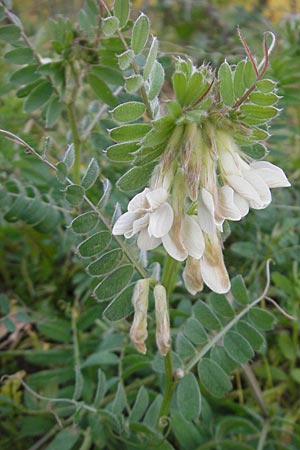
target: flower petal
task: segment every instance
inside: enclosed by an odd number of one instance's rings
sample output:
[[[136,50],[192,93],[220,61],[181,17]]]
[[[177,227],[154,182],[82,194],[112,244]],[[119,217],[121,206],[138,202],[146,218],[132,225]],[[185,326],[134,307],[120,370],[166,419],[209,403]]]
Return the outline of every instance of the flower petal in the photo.
[[[261,202],[263,202],[263,208],[269,205],[272,199],[270,190],[268,186],[264,181],[262,177],[257,174],[255,170],[249,170],[244,172],[243,171],[243,175],[246,180],[247,181],[251,184],[258,193],[260,198]],[[251,201],[249,202],[251,207],[257,209],[261,209],[260,205],[256,206],[257,205],[256,201]]]
[[[146,214],[141,217],[140,217],[134,221],[133,226],[133,233],[131,234],[134,234],[140,231],[144,228],[148,226],[149,222],[150,215],[151,214],[147,213]]]
[[[137,244],[140,249],[146,251],[151,250],[159,246],[161,242],[161,239],[158,239],[152,236],[150,237],[146,227],[144,229],[140,231],[137,241]]]
[[[146,197],[147,193],[151,190],[149,188],[145,188],[141,193],[139,193],[134,197],[132,199],[128,204],[127,208],[129,212],[135,212],[144,211],[144,210],[149,208],[149,205]]]
[[[162,237],[162,242],[165,249],[169,255],[178,261],[183,261],[187,258],[188,254],[187,250],[185,248],[179,238],[178,234],[171,229],[169,233]]]
[[[115,235],[121,235],[126,233],[132,233],[132,229],[134,221],[139,218],[139,215],[135,213],[130,212],[126,212],[118,218],[113,228],[112,233]]]
[[[234,191],[230,186],[226,185],[223,185],[219,190],[219,207],[221,215],[226,219],[232,220],[236,221],[241,219],[242,215],[240,210],[238,206],[235,204],[234,199]]]
[[[269,162],[265,161],[257,161],[250,164],[250,167],[256,171],[270,188],[287,187],[291,186],[283,170],[277,166]]]
[[[183,271],[182,275],[186,288],[190,294],[194,295],[198,292],[200,292],[203,288],[203,280],[201,275],[200,266],[200,261],[197,259],[189,257],[187,260],[185,267]]]
[[[224,262],[221,244],[221,240],[216,233],[212,238],[208,236],[206,237],[205,242],[206,246],[204,254],[200,261],[200,268],[202,277],[205,284],[212,290],[217,293],[222,294],[228,292],[230,289],[230,282],[229,278]]]
[[[249,204],[251,202],[251,206],[257,208],[255,209],[260,209],[265,207],[264,204],[261,199],[258,192],[256,190],[249,182],[242,177],[237,175],[230,175],[226,177],[228,184],[239,194],[244,198],[249,201]]]
[[[147,200],[151,208],[156,209],[160,207],[162,205],[167,201],[169,195],[167,190],[163,188],[159,188],[148,192],[146,195]]]
[[[182,227],[182,232],[183,242],[188,254],[194,258],[199,259],[204,254],[205,244],[204,239],[201,228],[196,219],[198,218],[187,215],[184,216]]]
[[[241,213],[242,218],[243,217],[247,215],[249,211],[249,203],[246,199],[236,192],[234,192],[234,203],[236,204],[239,209]]]
[[[205,189],[203,187],[201,190],[201,196],[198,201],[198,219],[202,230],[208,234],[212,234],[215,230],[214,209],[214,204],[212,195]]]
[[[174,213],[172,208],[167,202],[161,206],[154,212],[150,213],[150,217],[148,230],[149,234],[157,238],[161,238],[169,232],[172,226],[174,218]]]

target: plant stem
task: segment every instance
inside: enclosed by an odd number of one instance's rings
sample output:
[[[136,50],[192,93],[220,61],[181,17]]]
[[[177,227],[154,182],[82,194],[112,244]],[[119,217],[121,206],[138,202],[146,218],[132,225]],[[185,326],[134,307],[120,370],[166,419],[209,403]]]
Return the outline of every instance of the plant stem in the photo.
[[[173,378],[173,372],[172,353],[171,349],[167,354],[164,359],[165,369],[165,390],[162,404],[160,412],[160,418],[167,416],[169,411],[176,383]],[[168,300],[175,287],[178,272],[180,265],[178,262],[168,255],[166,255],[165,262],[163,270],[162,279],[162,283],[166,289]],[[161,423],[159,425],[162,429],[166,425]]]
[[[73,103],[71,103],[66,105],[67,107],[68,115],[71,129],[73,142],[74,146],[75,159],[74,164],[74,180],[75,184],[79,184],[80,182],[80,170],[81,142],[77,126],[75,114],[74,107]]]

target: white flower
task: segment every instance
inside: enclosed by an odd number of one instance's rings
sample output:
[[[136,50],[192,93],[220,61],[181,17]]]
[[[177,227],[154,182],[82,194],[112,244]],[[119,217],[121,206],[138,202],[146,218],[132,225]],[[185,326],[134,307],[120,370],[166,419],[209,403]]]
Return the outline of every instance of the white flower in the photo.
[[[156,248],[161,242],[161,238],[167,234],[171,228],[174,217],[173,208],[167,203],[168,197],[168,191],[162,187],[154,190],[147,188],[142,192],[136,195],[128,204],[128,212],[119,217],[114,226],[112,231],[114,235],[124,235],[127,239],[138,233],[137,245],[142,250],[150,250]]]
[[[217,143],[221,176],[225,185],[219,190],[223,192],[223,204],[220,209],[226,219],[239,220],[236,207],[240,211],[241,217],[245,216],[248,212],[250,207],[256,209],[262,209],[268,206],[272,200],[270,188],[281,187],[286,187],[290,185],[282,169],[266,161],[260,161],[248,163],[241,157],[239,148],[235,143],[233,138],[228,134],[222,131],[217,131]],[[228,188],[232,188],[233,194]]]
[[[220,294],[227,293],[230,289],[230,282],[223,258],[221,238],[219,233],[216,231],[213,235],[204,234],[205,242],[205,251],[203,255],[200,259],[188,258],[185,268],[183,272],[183,277],[187,290],[193,295],[202,290],[204,282],[212,291]]]
[[[148,306],[149,284],[149,279],[142,279],[137,281],[133,292],[132,303],[134,307],[134,317],[132,325],[130,331],[130,337],[136,348],[139,352],[145,354],[147,350],[146,348],[145,341],[148,335],[147,330],[147,314]]]
[[[171,256],[178,261],[183,261],[189,256],[196,258],[200,258],[203,254],[205,245],[202,231],[196,216],[186,214],[184,211],[184,202],[186,195],[186,186],[183,171],[178,171],[175,177],[172,194],[172,204],[174,211],[174,220],[171,228],[167,234],[162,237],[162,242],[165,249],[169,254]]]
[[[166,291],[163,285],[157,284],[154,288],[155,309],[156,321],[156,340],[157,346],[162,356],[166,355],[170,349],[170,324],[168,306],[167,300]]]
[[[210,235],[214,233],[216,228],[221,232],[224,219],[219,207],[219,195],[216,168],[216,148],[214,140],[214,136],[211,132],[212,148],[211,148],[202,140],[202,159],[200,185],[200,194],[198,202],[198,219],[201,227],[204,232]]]

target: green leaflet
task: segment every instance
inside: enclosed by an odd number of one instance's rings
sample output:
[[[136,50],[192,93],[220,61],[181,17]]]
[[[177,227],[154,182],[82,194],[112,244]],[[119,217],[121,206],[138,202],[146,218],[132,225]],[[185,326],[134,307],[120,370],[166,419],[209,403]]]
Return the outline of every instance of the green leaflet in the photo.
[[[138,91],[141,87],[143,84],[143,78],[141,75],[137,74],[138,75],[133,75],[125,79],[125,88],[128,93],[134,93]]]
[[[109,244],[111,237],[110,233],[106,231],[100,231],[91,236],[84,241],[78,246],[78,250],[81,257],[86,258],[94,256],[100,253],[105,250],[105,249]]]
[[[225,323],[230,320],[235,316],[235,312],[225,295],[215,294],[217,293],[211,293],[209,297],[209,303],[210,305],[219,317],[220,320],[225,318]]]
[[[159,62],[156,61],[155,60],[151,71],[149,77],[149,83],[148,96],[150,101],[154,99],[160,92],[161,89],[164,82],[164,77],[165,75],[164,70],[162,66]]]
[[[124,103],[119,105],[114,109],[110,112],[112,113],[114,119],[121,122],[129,122],[134,121],[138,119],[142,116],[145,111],[146,107],[145,107],[144,103],[133,101],[129,101],[131,102]]]
[[[152,40],[151,46],[147,57],[143,72],[143,77],[146,81],[148,79],[155,61],[157,56],[158,48],[159,45],[156,37],[153,37]]]
[[[83,368],[92,366],[107,365],[114,365],[118,364],[119,359],[117,355],[114,353],[105,350],[90,354],[88,357],[83,363],[81,366]]]
[[[148,17],[143,14],[141,14],[135,22],[133,28],[132,32],[131,45],[132,49],[135,54],[136,55],[140,54],[144,48],[147,42],[149,35],[150,29],[150,25]]]
[[[78,428],[70,427],[62,430],[58,432],[54,438],[46,448],[46,450],[58,450],[64,448],[64,450],[71,450],[74,446],[80,437],[81,436],[80,429]]]
[[[149,403],[149,396],[148,392],[144,386],[141,386],[138,392],[135,402],[131,411],[130,418],[130,422],[137,422],[142,418],[148,407]]]
[[[48,128],[52,128],[58,120],[60,117],[62,111],[63,105],[63,104],[58,96],[54,95],[53,94],[49,102],[46,114],[46,127]]]
[[[153,164],[152,163],[143,166],[133,167],[127,172],[118,180],[117,185],[118,188],[123,191],[134,191],[142,188],[146,186],[148,182],[150,176],[153,170]]]
[[[242,151],[252,158],[256,159],[260,159],[264,157],[268,152],[266,146],[260,143],[257,143],[251,146],[241,147]]]
[[[237,302],[243,305],[247,305],[250,302],[245,284],[243,279],[241,275],[238,275],[232,279],[231,284],[231,291],[234,297]]]
[[[239,364],[227,355],[227,354],[223,346],[219,345],[215,345],[217,346],[214,346],[210,353],[210,359],[217,363],[226,373],[231,374],[231,373]]]
[[[118,127],[114,128],[110,130],[110,134],[111,138],[117,142],[134,141],[135,141],[141,138],[147,134],[150,130],[151,129],[151,125],[147,124],[127,124],[129,125],[125,125]]]
[[[120,29],[122,29],[127,23],[129,16],[129,10],[130,12],[129,4],[129,0],[115,0],[114,5],[114,13],[117,18],[118,18],[119,22]]]
[[[234,92],[235,96],[237,99],[241,98],[244,93],[246,89],[246,87],[244,83],[244,77],[243,79],[244,70],[246,62],[247,61],[243,60],[238,63],[238,64],[235,70],[234,75],[234,79],[233,83],[234,87]]]
[[[48,81],[43,81],[31,91],[29,95],[24,104],[24,110],[27,112],[32,112],[37,109],[38,109],[46,103],[50,98],[52,94],[53,90],[51,83]]]
[[[120,292],[129,282],[133,274],[133,269],[132,265],[128,264],[122,266],[118,268],[110,274],[95,287],[94,294],[98,300],[103,301],[101,300],[106,300],[114,296]]]
[[[34,61],[35,61],[33,50],[27,47],[22,47],[10,51],[5,54],[4,57],[8,62],[16,64],[28,64]]]
[[[133,284],[128,285],[124,290],[119,293],[107,307],[104,311],[104,315],[108,320],[113,321],[121,320],[129,315],[133,312],[133,306],[131,302],[134,287],[136,283],[131,283]]]
[[[254,83],[255,82],[257,77],[253,66],[250,60],[249,60],[245,63],[244,67],[243,76],[243,80],[244,84],[247,89],[251,87]]]
[[[92,73],[88,76],[88,81],[93,90],[98,98],[109,105],[110,107],[114,107],[117,106],[118,102],[117,98],[114,96],[111,90],[108,86],[101,78],[96,75]]]
[[[19,39],[21,35],[21,31],[20,28],[15,25],[5,25],[0,27],[0,40],[3,40],[11,43],[15,42]]]
[[[122,413],[127,404],[126,394],[124,389],[123,382],[119,382],[115,398],[114,399],[112,406],[112,413],[117,415]]]
[[[184,335],[194,344],[197,345],[203,345],[207,342],[208,338],[208,337],[204,328],[198,320],[192,317],[191,316],[185,323],[183,330]]]
[[[269,93],[273,91],[276,86],[276,83],[272,80],[268,79],[264,79],[259,81],[256,83],[256,88],[260,91],[264,93]]]
[[[112,271],[120,262],[123,256],[123,251],[120,249],[114,249],[106,253],[96,260],[89,264],[87,268],[88,273],[92,276],[102,276]]]
[[[218,318],[212,311],[204,302],[200,301],[198,301],[193,307],[193,312],[197,320],[201,323],[203,327],[210,331],[213,330],[217,330],[221,329],[221,324]]]
[[[181,333],[179,333],[176,338],[176,351],[183,360],[187,360],[185,359],[191,358],[197,354],[196,349],[192,343]]]
[[[102,29],[104,33],[108,36],[112,36],[116,31],[119,27],[119,22],[118,18],[114,16],[110,16],[103,19],[102,20]]]
[[[118,60],[119,66],[121,70],[125,70],[129,67],[133,60],[134,56],[134,54],[132,50],[130,49],[126,51],[119,55],[118,56]]]
[[[94,185],[98,178],[100,171],[99,165],[98,165],[97,161],[93,158],[90,162],[88,167],[81,181],[81,186],[84,190],[88,190]]]
[[[279,110],[277,108],[270,106],[261,106],[248,103],[240,106],[240,111],[244,113],[245,115],[258,120],[261,121],[266,121],[274,117],[278,114]]]
[[[279,97],[276,94],[272,93],[268,93],[254,92],[249,95],[249,100],[253,103],[257,105],[266,106],[270,106],[276,103],[277,102]]]
[[[37,72],[38,65],[36,64],[32,64],[24,67],[16,71],[11,75],[10,80],[13,83],[17,85],[21,85],[29,83],[33,81],[35,81],[40,78],[40,76]]]
[[[220,82],[220,92],[224,103],[228,106],[232,106],[234,102],[235,98],[234,94],[233,79],[232,73],[229,64],[225,61],[226,62],[222,63],[219,69],[218,74],[218,78]]]
[[[236,328],[237,332],[245,338],[249,343],[253,349],[253,350],[258,352],[262,351],[265,347],[266,343],[264,336],[253,326],[247,322],[242,320],[237,323]]]
[[[249,318],[252,323],[258,328],[261,330],[265,331],[273,329],[274,325],[276,322],[276,318],[269,311],[261,309],[262,308],[253,307],[249,312]]]
[[[201,395],[199,387],[196,378],[192,373],[187,373],[179,382],[177,388],[177,403],[180,413],[184,416],[186,420],[193,420],[198,418],[200,414],[201,410]]]
[[[225,335],[223,345],[224,343],[224,348],[229,357],[240,364],[244,364],[250,360],[254,355],[254,351],[246,339],[240,334],[234,331],[230,331]]]
[[[72,230],[77,234],[83,234],[87,233],[93,229],[96,225],[98,221],[98,215],[95,211],[90,211],[83,214],[82,214],[74,219],[71,224]]]
[[[185,102],[185,98],[187,89],[187,80],[186,75],[182,72],[176,71],[174,74],[172,79],[173,83],[173,87],[177,101],[182,106],[184,106]]]
[[[116,162],[125,162],[132,161],[134,157],[135,156],[130,153],[137,151],[139,147],[139,143],[135,142],[123,142],[121,143],[115,144],[107,148],[106,152],[109,159]]]
[[[215,362],[207,358],[203,358],[198,365],[198,371],[201,382],[210,394],[218,398],[222,398],[226,392],[228,392],[232,387],[230,380],[228,376],[220,366]]]
[[[82,203],[84,194],[85,194],[84,190],[81,186],[74,184],[67,186],[67,187],[65,191],[65,197],[68,202],[73,206],[77,206]]]

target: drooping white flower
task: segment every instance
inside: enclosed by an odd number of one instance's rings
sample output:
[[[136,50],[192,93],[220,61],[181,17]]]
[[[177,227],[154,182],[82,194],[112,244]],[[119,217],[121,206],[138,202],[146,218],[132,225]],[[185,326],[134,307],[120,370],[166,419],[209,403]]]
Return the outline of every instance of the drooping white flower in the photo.
[[[183,279],[185,283],[187,290],[193,295],[202,290],[204,282],[212,291],[220,294],[227,293],[230,289],[230,280],[224,263],[220,233],[216,231],[213,235],[204,234],[205,242],[205,251],[203,255],[200,259],[188,258],[183,274]]]
[[[147,330],[147,313],[148,307],[149,285],[149,279],[142,279],[137,281],[133,291],[132,302],[134,309],[134,317],[132,325],[130,331],[130,337],[136,348],[139,352],[145,354],[147,350],[146,348],[145,341],[148,335]]]
[[[210,148],[203,138],[202,141],[202,157],[200,183],[200,194],[198,202],[198,219],[201,227],[204,232],[210,235],[214,233],[215,229],[222,230],[224,219],[219,207],[219,196],[217,174],[217,153],[214,133],[212,131],[210,126],[208,129],[211,146]]]
[[[166,355],[170,349],[170,323],[166,291],[163,285],[157,284],[154,288],[155,309],[156,323],[156,340],[157,346],[162,356]]]
[[[168,233],[173,223],[174,215],[172,207],[167,203],[169,193],[164,187],[152,190],[146,187],[144,191],[136,195],[128,204],[128,211],[119,217],[114,226],[112,231],[114,235],[124,235],[127,239],[138,233],[137,245],[142,250],[150,250],[156,248],[161,242],[161,238]]]
[[[184,210],[185,206],[186,186],[183,171],[178,171],[175,177],[172,194],[172,204],[174,211],[174,220],[171,228],[167,234],[162,237],[163,246],[170,256],[179,261],[185,260],[189,255],[199,259],[203,254],[205,245],[202,231],[196,216],[187,214]]]
[[[230,212],[226,206],[223,211],[224,217],[230,219],[230,214],[233,218],[235,207],[239,209],[242,217],[248,213],[250,207],[256,209],[262,209],[268,206],[272,200],[270,188],[291,186],[281,168],[265,161],[260,161],[248,163],[240,155],[240,150],[234,141],[233,137],[222,131],[217,131],[217,141],[219,161],[219,165],[221,176],[225,186],[228,186],[234,191],[231,203],[232,207]],[[234,218],[230,220],[240,220]],[[228,188],[226,187],[228,193]]]

